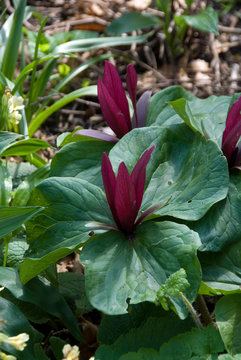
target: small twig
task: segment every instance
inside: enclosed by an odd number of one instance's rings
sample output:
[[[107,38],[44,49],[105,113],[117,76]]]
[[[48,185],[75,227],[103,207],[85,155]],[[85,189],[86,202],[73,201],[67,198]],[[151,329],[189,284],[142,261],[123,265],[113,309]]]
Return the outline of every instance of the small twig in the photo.
[[[217,43],[216,48],[216,49],[220,49],[220,48],[222,49],[235,47],[240,45],[241,44],[241,40],[238,41],[228,42],[221,43],[219,46]]]
[[[70,109],[60,109],[60,112],[64,114],[68,114],[69,116],[69,114],[78,115],[84,115],[85,113],[85,111]]]
[[[211,62],[211,67],[215,68],[214,69],[217,82],[221,85],[220,80],[221,76],[220,71],[220,59],[217,50],[215,40],[215,36],[212,32],[209,37],[210,39],[210,49],[213,55],[213,58]]]
[[[135,56],[125,51],[119,49],[113,48],[112,49],[112,53],[114,53],[129,57],[132,61],[133,60],[143,68],[147,70],[152,71],[155,76],[161,80],[167,80],[164,75],[163,75],[158,71],[149,65],[144,62],[140,60]]]
[[[54,93],[56,94],[48,95],[43,97],[39,97],[36,101],[32,102],[31,105],[35,105],[39,103],[40,102],[44,101],[51,98],[55,98],[57,99],[62,97],[66,95],[67,94],[61,93]]]
[[[240,28],[228,27],[220,25],[218,25],[218,30],[221,32],[232,33],[237,34],[241,34],[241,30]]]
[[[43,31],[47,30],[54,29],[57,27],[64,27],[64,29],[67,25],[69,26],[73,26],[87,24],[95,23],[98,24],[105,26],[108,26],[109,23],[107,21],[97,17],[90,17],[86,19],[74,20],[73,20],[52,24],[54,25],[49,25],[44,27]]]
[[[86,105],[89,106],[93,106],[97,108],[100,108],[100,105],[99,104],[92,101],[87,100],[78,98],[76,99],[75,100],[75,101]]]

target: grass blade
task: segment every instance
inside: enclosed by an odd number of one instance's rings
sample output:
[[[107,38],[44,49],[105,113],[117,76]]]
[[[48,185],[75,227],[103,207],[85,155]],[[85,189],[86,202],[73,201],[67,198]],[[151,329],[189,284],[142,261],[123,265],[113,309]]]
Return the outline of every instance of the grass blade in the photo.
[[[35,132],[47,118],[59,109],[81,96],[89,95],[94,96],[98,95],[97,94],[97,86],[93,85],[94,86],[85,87],[74,91],[65,96],[61,99],[57,101],[47,109],[42,112],[34,118],[30,124],[29,129],[29,136],[31,137]]]
[[[22,0],[18,5],[13,17],[13,20],[9,36],[6,45],[4,53],[2,65],[1,70],[4,74],[5,76],[11,80],[13,79],[14,71],[16,67],[16,64],[18,56],[19,45],[21,40],[22,28],[22,24],[23,22],[26,3],[26,0]]]

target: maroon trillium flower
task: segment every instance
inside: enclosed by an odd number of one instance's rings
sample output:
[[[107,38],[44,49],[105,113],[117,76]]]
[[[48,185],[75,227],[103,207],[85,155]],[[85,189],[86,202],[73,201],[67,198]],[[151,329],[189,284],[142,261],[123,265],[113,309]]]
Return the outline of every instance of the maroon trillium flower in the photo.
[[[226,123],[226,127],[223,133],[222,144],[222,149],[223,153],[226,157],[230,168],[235,167],[240,169],[241,161],[241,145],[236,146],[239,139],[241,135],[241,95],[238,100],[232,105],[227,116]]]
[[[116,178],[110,161],[106,153],[103,154],[102,163],[102,173],[103,181],[108,203],[117,227],[116,229],[124,233],[130,237],[132,236],[135,229],[140,222],[160,206],[154,206],[144,212],[137,218],[138,213],[141,205],[144,191],[146,172],[146,167],[149,161],[155,146],[152,146],[151,148],[145,151],[135,166],[131,174],[130,175],[123,161],[119,166],[117,176]]]
[[[116,135],[117,137],[104,134],[102,132],[94,130],[78,130],[75,134],[83,135],[98,138],[103,140],[116,142],[134,128],[145,126],[146,118],[151,95],[151,91],[146,91],[136,103],[136,97],[137,75],[133,66],[130,63],[127,68],[126,83],[128,92],[133,105],[134,114],[131,120],[127,97],[119,75],[115,67],[110,62],[106,61],[105,63],[104,76],[103,80],[99,78],[97,86],[99,103],[106,122]]]

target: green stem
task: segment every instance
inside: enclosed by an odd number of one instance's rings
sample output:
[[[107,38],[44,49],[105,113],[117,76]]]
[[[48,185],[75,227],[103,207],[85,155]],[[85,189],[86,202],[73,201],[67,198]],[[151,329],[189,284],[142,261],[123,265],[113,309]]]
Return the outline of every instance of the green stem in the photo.
[[[195,310],[192,305],[182,292],[180,292],[180,296],[183,301],[186,305],[194,321],[198,328],[203,329],[203,326]]]

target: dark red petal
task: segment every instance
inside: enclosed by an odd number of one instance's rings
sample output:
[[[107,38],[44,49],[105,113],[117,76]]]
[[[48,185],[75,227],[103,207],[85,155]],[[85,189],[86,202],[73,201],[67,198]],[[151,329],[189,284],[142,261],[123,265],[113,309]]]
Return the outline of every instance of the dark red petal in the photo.
[[[129,64],[127,68],[126,83],[127,89],[131,99],[134,105],[136,102],[136,93],[137,79],[137,75],[134,67],[132,66],[134,65]]]
[[[140,216],[138,218],[135,223],[135,227],[141,223],[144,219],[153,213],[157,210],[158,210],[166,205],[169,201],[169,199],[163,201],[158,204],[151,207],[145,211],[142,211]]]
[[[127,89],[133,105],[135,121],[136,128],[138,126],[136,125],[139,121],[138,115],[136,109],[136,92],[137,80],[137,76],[136,72],[134,68],[130,63],[127,68],[126,83]],[[137,122],[136,120],[137,118]]]
[[[104,186],[108,203],[114,219],[118,227],[119,227],[119,223],[117,214],[115,208],[115,201],[116,181],[115,174],[114,174],[111,163],[106,153],[103,153],[102,161],[102,165],[101,169],[103,181]]]
[[[87,129],[81,129],[83,130],[78,130],[73,134],[76,135],[81,135],[93,138],[99,139],[104,141],[113,142],[117,143],[119,139],[117,137],[109,135],[97,130]]]
[[[119,75],[116,69],[110,62],[106,61],[105,62],[104,77],[103,81],[110,94],[117,105],[123,114],[125,119],[126,124],[130,132],[131,128],[132,129],[128,102],[126,96],[125,91],[123,86]]]
[[[228,163],[231,159],[232,153],[234,150],[239,139],[241,135],[241,113],[240,115],[241,109],[241,95],[238,100],[232,105],[229,111],[226,121],[226,127],[223,134],[222,143],[222,150],[224,154],[227,157]]]
[[[155,147],[155,145],[153,145],[150,149],[146,150],[139,160],[138,161],[133,170],[131,176],[135,189],[136,193],[136,197],[137,203],[136,202],[137,210],[138,212],[141,205],[142,200],[144,191],[146,172],[146,167],[150,159],[152,153]]]
[[[136,109],[138,121],[138,127],[144,127],[146,123],[147,116],[149,104],[152,92],[151,90],[144,92],[137,102]],[[133,126],[135,124],[135,120],[133,120],[132,122]],[[134,126],[133,127],[134,129]]]
[[[116,182],[115,205],[116,210],[121,226],[121,230],[127,233],[132,233],[134,227],[134,223],[138,213],[138,210],[136,206],[136,194],[134,184],[123,161],[119,167]]]
[[[109,91],[102,81],[103,80],[99,79],[97,87],[98,91],[98,97],[102,112],[107,123],[111,128],[117,136],[119,138],[120,138],[125,135],[129,131],[124,114],[122,112],[109,93]]]

